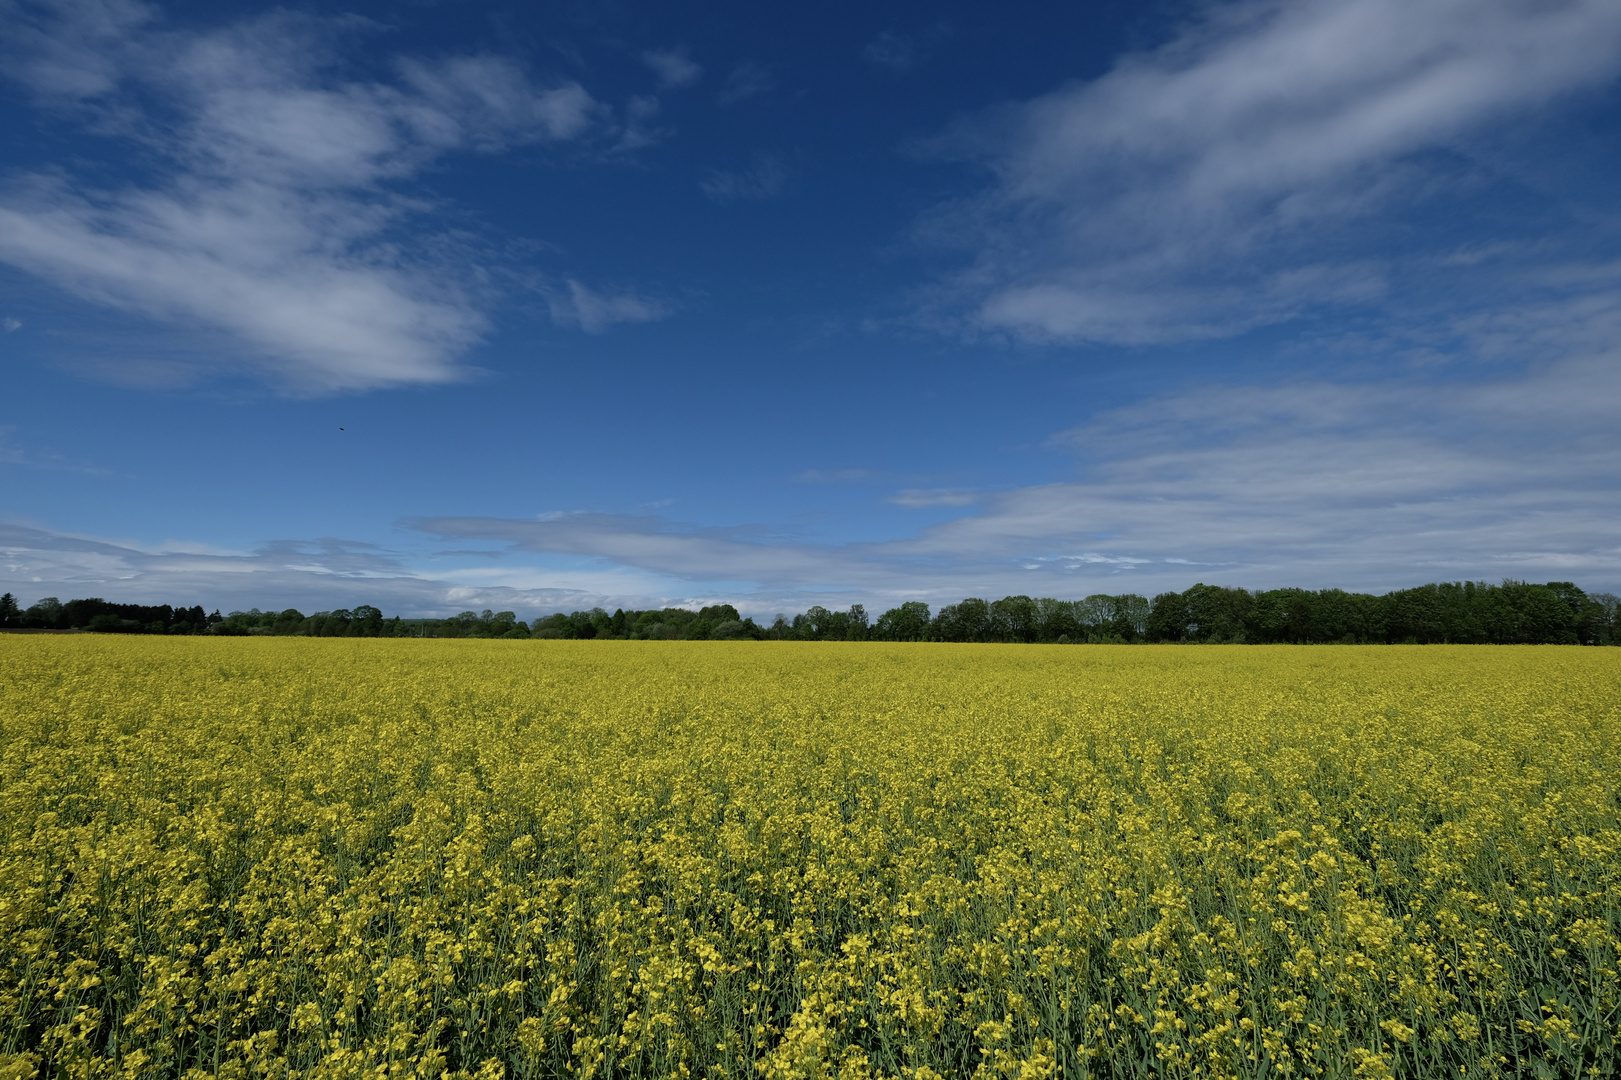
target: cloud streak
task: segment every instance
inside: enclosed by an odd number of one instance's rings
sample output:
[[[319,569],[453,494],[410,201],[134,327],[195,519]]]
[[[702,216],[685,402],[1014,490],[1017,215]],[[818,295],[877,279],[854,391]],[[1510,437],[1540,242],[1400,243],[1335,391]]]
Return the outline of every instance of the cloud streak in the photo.
[[[694,84],[702,77],[703,69],[689,57],[684,49],[647,50],[642,55],[643,62],[656,74],[661,89],[682,88]]]
[[[441,238],[402,248],[398,230],[431,206],[401,187],[447,152],[498,153],[518,145],[578,142],[605,125],[608,111],[577,83],[537,84],[511,60],[489,55],[399,60],[391,82],[345,79],[332,46],[354,27],[280,13],[206,33],[170,30],[143,4],[0,5],[9,26],[0,35],[16,63],[12,70],[57,115],[140,148],[156,164],[159,178],[147,184],[105,187],[57,173],[14,174],[0,191],[0,259],[93,302],[182,327],[206,328],[238,344],[239,365],[297,392],[319,393],[460,378],[459,357],[485,333],[486,281]]]
[[[955,303],[968,305],[970,324],[1038,340],[1140,344],[1224,336],[1291,317],[1311,307],[1376,301],[1390,283],[1379,257],[1359,258],[1342,226],[1412,203],[1428,174],[1415,154],[1460,146],[1490,124],[1520,118],[1558,98],[1605,84],[1621,72],[1621,8],[1604,0],[1530,4],[1515,0],[1307,0],[1295,3],[1260,0],[1216,9],[1174,41],[1154,51],[1128,56],[1102,78],[971,119],[931,145],[935,152],[983,163],[995,178],[988,191],[944,208],[923,227],[926,236],[973,251],[973,266],[948,290]]]
[[[594,290],[571,278],[561,287],[549,287],[545,292],[553,320],[561,325],[573,325],[590,334],[602,333],[615,324],[654,322],[673,314],[674,306],[665,300],[647,297],[631,291],[614,292]]]
[[[776,155],[763,154],[757,156],[749,168],[739,171],[711,171],[699,183],[700,190],[712,200],[722,205],[742,201],[766,201],[776,197],[782,193],[788,177],[787,169]]]
[[[964,506],[971,505],[979,501],[979,495],[975,491],[958,488],[912,488],[902,490],[891,496],[888,501],[897,505],[912,508],[922,508],[940,506]]]
[[[920,33],[913,36],[890,28],[881,32],[864,46],[862,53],[865,60],[872,65],[900,74],[908,72],[925,62],[939,45],[950,36],[951,30],[946,23],[937,23]]]
[[[623,603],[649,608],[704,599],[701,595],[665,592],[645,575],[611,571],[603,572],[454,569],[431,573],[412,569],[405,554],[368,543],[330,538],[307,541],[272,541],[250,551],[232,551],[185,543],[148,544],[54,531],[25,523],[0,521],[0,590],[14,593],[25,606],[49,594],[64,599],[98,596],[120,602],[195,604],[222,611],[295,607],[307,613],[366,604],[382,607],[388,615],[443,616],[467,609],[515,610],[527,618],[537,613]]]
[[[735,66],[728,76],[725,85],[717,96],[717,102],[722,105],[732,105],[768,94],[776,87],[775,79],[767,68],[753,61],[744,61]]]

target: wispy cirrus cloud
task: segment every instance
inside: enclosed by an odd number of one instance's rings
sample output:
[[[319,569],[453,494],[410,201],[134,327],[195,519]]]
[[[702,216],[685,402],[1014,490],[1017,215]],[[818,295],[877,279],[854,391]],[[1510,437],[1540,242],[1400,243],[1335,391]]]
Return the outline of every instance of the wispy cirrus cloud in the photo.
[[[872,469],[856,467],[854,468],[809,468],[795,474],[793,478],[795,482],[813,484],[839,484],[871,481],[881,475]]]
[[[776,87],[776,81],[769,69],[754,61],[745,61],[736,65],[729,74],[723,87],[717,96],[718,103],[722,105],[732,105],[768,94]]]
[[[787,168],[779,157],[769,154],[757,155],[749,167],[738,171],[711,170],[699,183],[700,190],[716,203],[726,204],[741,201],[765,201],[780,195],[788,178]]]
[[[560,286],[549,286],[543,289],[553,320],[559,324],[576,326],[588,333],[601,333],[616,324],[653,322],[664,319],[674,312],[674,305],[666,300],[645,296],[634,291],[594,290],[571,278]]]
[[[1369,246],[1348,229],[1417,206],[1446,184],[1420,157],[1428,151],[1457,152],[1491,125],[1521,119],[1559,98],[1606,84],[1621,73],[1621,7],[1604,0],[1530,4],[1515,0],[1253,0],[1206,9],[1204,18],[1162,48],[1126,57],[1099,79],[971,118],[931,145],[935,152],[983,163],[994,179],[982,193],[943,207],[923,227],[924,236],[972,252],[972,265],[942,293],[970,325],[1039,340],[1141,344],[1226,336],[1320,307],[1381,301],[1392,286],[1391,262],[1416,241],[1382,235]]]
[[[684,48],[646,50],[642,54],[643,62],[656,74],[661,89],[673,89],[686,87],[696,83],[702,76],[703,68],[691,59]]]
[[[237,365],[298,392],[323,392],[461,378],[460,358],[486,331],[487,283],[473,258],[429,229],[426,242],[402,242],[400,227],[418,222],[431,203],[408,189],[422,170],[449,152],[498,153],[521,144],[565,145],[610,132],[611,112],[574,81],[535,82],[514,60],[492,55],[398,59],[389,80],[346,76],[341,45],[364,26],[279,12],[209,31],[167,27],[158,8],[122,0],[40,4],[0,3],[0,39],[9,71],[63,122],[122,143],[143,155],[151,179],[140,184],[95,182],[58,170],[10,175],[0,189],[0,259],[93,302],[184,328],[202,328],[236,344]]]
[[[919,33],[907,33],[892,28],[882,31],[867,43],[862,50],[863,58],[870,64],[899,74],[908,72],[925,62],[940,44],[950,37],[951,29],[947,23],[936,23]]]
[[[977,492],[968,489],[958,488],[908,488],[897,492],[889,498],[888,502],[911,508],[920,508],[940,506],[968,506],[980,500]]]

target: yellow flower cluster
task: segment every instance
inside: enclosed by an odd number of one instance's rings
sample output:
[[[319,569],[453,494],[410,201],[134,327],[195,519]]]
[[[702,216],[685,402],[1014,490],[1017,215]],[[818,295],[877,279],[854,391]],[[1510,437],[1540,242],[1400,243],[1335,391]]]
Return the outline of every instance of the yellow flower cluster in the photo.
[[[0,636],[0,1077],[315,1076],[935,1078],[1615,1075],[1621,1071],[1621,650],[1476,647],[1099,647],[46,637]]]

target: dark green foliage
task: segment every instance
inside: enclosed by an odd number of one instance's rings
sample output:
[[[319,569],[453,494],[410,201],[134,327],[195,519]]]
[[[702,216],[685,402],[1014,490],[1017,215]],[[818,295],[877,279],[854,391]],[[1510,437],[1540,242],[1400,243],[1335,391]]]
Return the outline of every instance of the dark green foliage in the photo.
[[[873,637],[878,640],[895,641],[921,641],[927,639],[931,619],[928,604],[912,600],[885,612],[878,620],[873,629]]]
[[[1283,589],[1257,592],[1199,584],[1182,593],[1165,593],[1155,598],[1148,622],[1148,640],[1168,642],[1340,643],[1607,644],[1618,642],[1615,599],[1606,594],[1590,597],[1570,582],[1536,584],[1507,580],[1500,585],[1472,582],[1430,584],[1377,596],[1334,590]]]
[[[64,608],[59,599],[55,597],[45,597],[28,608],[22,615],[21,626],[25,628],[44,629],[66,629]]]
[[[1539,585],[1507,580],[1498,586],[1472,582],[1433,584],[1378,596],[1338,590],[1283,589],[1255,592],[1200,583],[1183,592],[1166,592],[1150,601],[1136,594],[1090,596],[1077,602],[1014,595],[991,603],[977,597],[944,606],[931,621],[926,605],[914,601],[884,613],[869,636],[876,640],[907,641],[1073,643],[1183,642],[1198,643],[1388,643],[1621,644],[1621,601],[1605,593],[1590,596],[1568,581]]]
[[[434,637],[669,640],[924,641],[976,643],[1298,643],[1621,644],[1621,599],[1608,593],[1588,594],[1571,582],[1536,584],[1507,580],[1498,585],[1476,582],[1435,583],[1380,595],[1290,588],[1254,592],[1199,583],[1181,593],[1096,595],[1073,601],[1015,595],[994,601],[971,597],[942,607],[932,618],[927,603],[909,600],[871,622],[862,604],[837,612],[819,605],[763,628],[729,604],[607,613],[602,608],[543,616],[526,625],[513,612],[467,611],[446,619],[389,619],[370,605],[304,615],[296,609],[205,614],[204,609],[114,604],[98,598],[62,601],[47,596],[23,611],[11,593],[0,596],[0,629],[132,633],[354,637]]]
[[[18,611],[15,599],[8,593],[0,602],[0,626],[16,629],[52,630],[89,630],[97,632],[174,634],[207,633],[219,620],[217,614],[209,617],[200,606],[185,608],[112,603],[99,598],[74,599],[64,604],[54,597],[43,598],[25,611]]]
[[[537,619],[531,624],[531,636],[539,638],[572,639],[712,640],[758,639],[766,634],[752,619],[743,619],[732,604],[705,606],[697,613],[681,608],[650,609],[642,611],[618,609],[610,616],[601,608],[567,614],[559,613]]]
[[[1154,598],[1147,624],[1147,636],[1149,641],[1164,642],[1188,641],[1191,625],[1186,598],[1180,593],[1163,593]]]

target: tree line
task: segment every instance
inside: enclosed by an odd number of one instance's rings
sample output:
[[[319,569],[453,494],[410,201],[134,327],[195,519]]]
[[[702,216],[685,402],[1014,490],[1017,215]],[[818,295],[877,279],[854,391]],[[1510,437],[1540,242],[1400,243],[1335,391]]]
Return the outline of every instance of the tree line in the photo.
[[[1077,601],[1012,595],[996,601],[971,597],[933,612],[923,601],[905,602],[872,620],[861,603],[837,612],[821,606],[762,625],[728,605],[605,612],[602,608],[541,616],[526,624],[512,612],[466,611],[446,619],[385,617],[378,608],[366,605],[306,615],[295,609],[204,614],[204,608],[115,604],[98,598],[62,601],[48,597],[23,610],[9,592],[0,598],[0,629],[79,630],[115,633],[383,637],[685,640],[910,641],[1040,643],[1354,643],[1621,644],[1621,600],[1609,593],[1589,594],[1570,582],[1529,583],[1510,580],[1494,585],[1482,582],[1437,583],[1377,595],[1339,590],[1282,589],[1259,591],[1198,584],[1181,593],[1093,595]]]
[[[155,606],[111,603],[99,598],[77,599],[64,603],[55,597],[47,597],[25,609],[20,609],[16,598],[10,592],[0,595],[0,629],[85,630],[122,633],[197,634],[209,633],[222,619],[218,612],[208,615],[201,606],[183,607]]]

